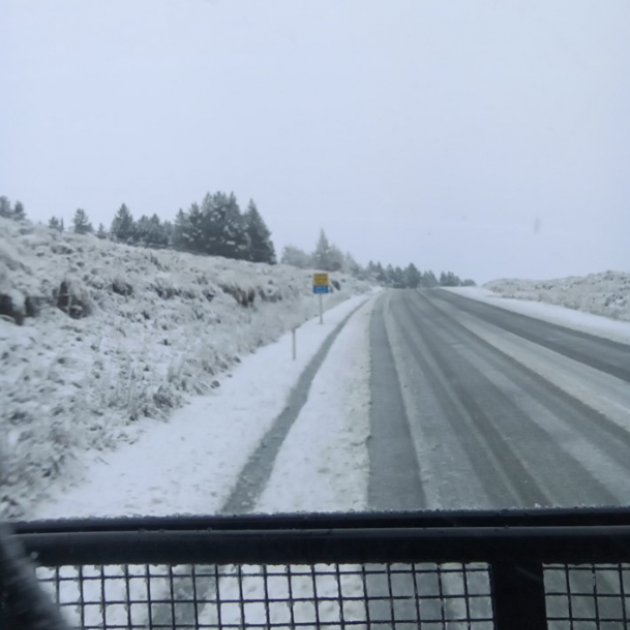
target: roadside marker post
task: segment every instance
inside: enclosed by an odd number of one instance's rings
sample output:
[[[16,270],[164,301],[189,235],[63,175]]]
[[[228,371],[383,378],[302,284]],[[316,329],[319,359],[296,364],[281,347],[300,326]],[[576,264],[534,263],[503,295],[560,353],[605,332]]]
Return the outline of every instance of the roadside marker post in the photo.
[[[323,294],[327,294],[330,290],[328,273],[315,273],[313,276],[313,293],[318,295],[319,299],[320,322],[318,323],[323,324]]]

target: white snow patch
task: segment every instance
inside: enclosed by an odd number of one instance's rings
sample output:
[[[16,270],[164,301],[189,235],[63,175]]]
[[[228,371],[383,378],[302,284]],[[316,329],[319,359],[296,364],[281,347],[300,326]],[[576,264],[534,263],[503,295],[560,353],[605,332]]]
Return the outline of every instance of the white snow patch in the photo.
[[[619,319],[611,319],[610,317],[577,310],[575,299],[558,288],[548,299],[556,303],[549,303],[545,294],[537,297],[529,291],[525,292],[514,291],[502,295],[499,282],[510,282],[512,287],[517,281],[497,281],[481,287],[461,287],[444,289],[460,295],[545,321],[621,343],[630,344],[630,321],[624,321],[625,315]],[[617,293],[623,296],[627,294],[629,302],[628,313],[630,318],[630,280],[628,285],[620,284]],[[606,297],[601,293],[597,299],[602,305],[600,312],[605,310]],[[595,303],[595,297],[591,294],[591,301]],[[526,285],[531,281],[521,281]],[[586,285],[582,289],[588,293]],[[630,274],[626,274],[630,279]]]
[[[310,512],[357,511],[367,509],[367,491],[369,467],[367,442],[370,432],[369,404],[370,400],[370,351],[369,328],[374,300],[356,314],[343,329],[313,381],[308,400],[290,431],[278,456],[270,479],[256,506],[256,512],[266,513],[306,511]]]
[[[137,440],[146,432],[154,430],[195,395],[206,394],[223,381],[219,377],[246,356],[317,314],[318,301],[311,288],[312,272],[281,265],[276,266],[120,245],[88,235],[62,234],[39,225],[0,219],[0,447],[2,451],[0,506],[8,518],[20,518],[61,479],[67,484],[88,474],[84,464]],[[330,276],[341,288],[323,299],[327,309],[355,295],[370,291],[370,285],[335,272]]]
[[[52,518],[129,515],[210,514],[218,512],[229,495],[243,466],[284,406],[288,395],[306,365],[338,323],[368,297],[356,296],[327,312],[324,324],[320,326],[318,316],[297,329],[298,356],[295,362],[291,359],[291,333],[286,334],[278,341],[245,358],[230,374],[221,379],[222,386],[209,395],[195,397],[183,408],[175,412],[168,424],[156,425],[134,444],[128,444],[111,453],[85,453],[84,458],[87,470],[84,481],[78,485],[68,484],[50,490],[50,499],[32,508],[28,518]],[[354,327],[343,347],[355,346],[362,326]],[[362,429],[356,426],[356,431],[347,430],[349,440],[362,440]],[[337,394],[333,401],[349,410],[353,403],[349,400],[342,402]],[[352,417],[357,418],[361,409],[356,409]],[[363,365],[357,356],[357,370]],[[323,382],[317,391],[321,396]],[[304,444],[299,447],[303,454]],[[343,370],[345,366],[334,366]]]

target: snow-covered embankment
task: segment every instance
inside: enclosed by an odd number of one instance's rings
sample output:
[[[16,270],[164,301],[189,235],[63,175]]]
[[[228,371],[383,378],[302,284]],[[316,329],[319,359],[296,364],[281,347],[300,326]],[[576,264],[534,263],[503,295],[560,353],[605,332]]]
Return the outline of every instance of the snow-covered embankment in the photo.
[[[82,478],[99,458],[155,429],[195,395],[206,394],[226,380],[220,376],[240,362],[242,356],[280,338],[284,332],[314,316],[318,307],[310,288],[310,272],[279,265],[272,266],[124,246],[87,236],[60,234],[40,226],[0,219],[0,364],[0,431],[3,453],[0,503],[9,517],[27,516],[52,486],[61,487]],[[340,274],[333,274],[341,289],[326,297],[327,308],[370,289],[366,284]]]
[[[512,311],[599,336],[623,343],[630,343],[630,273],[608,271],[581,277],[570,277],[561,279],[542,281],[507,279],[489,282],[482,287],[451,288],[450,291]]]

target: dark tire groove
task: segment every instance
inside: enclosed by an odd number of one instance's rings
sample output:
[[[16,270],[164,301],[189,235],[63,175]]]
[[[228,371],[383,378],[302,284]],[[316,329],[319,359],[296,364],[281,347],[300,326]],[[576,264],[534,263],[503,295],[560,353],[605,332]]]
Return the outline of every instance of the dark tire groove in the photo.
[[[513,507],[517,505],[545,505],[550,503],[549,499],[503,437],[491,419],[481,407],[474,395],[459,377],[458,370],[454,365],[463,365],[464,361],[461,357],[454,361],[448,355],[448,346],[437,341],[417,327],[414,335],[408,328],[406,324],[402,324],[403,333],[410,346],[415,348],[414,358],[422,363],[425,374],[439,393],[438,399],[445,407],[445,415],[455,432],[462,440],[474,469],[492,500],[502,507]],[[418,342],[417,335],[421,336],[423,343],[441,372],[450,385],[450,391],[444,387],[442,380],[438,378],[423,357],[423,349]],[[403,307],[413,319],[417,319],[417,314],[406,299]],[[458,405],[453,404],[453,395],[458,400]],[[437,322],[431,322],[431,326],[437,326]]]
[[[365,304],[365,300],[350,312],[334,329],[307,365],[290,394],[285,408],[275,420],[242,470],[233,489],[220,512],[224,514],[236,514],[251,511],[269,479],[277,456],[285,439],[307,400],[313,380],[327,356],[330,349],[347,322]]]
[[[630,383],[630,345],[622,344],[607,339],[594,336],[530,317],[445,291],[438,290],[433,292],[436,298],[492,324],[519,336]]]
[[[370,423],[371,434],[368,444],[368,452],[370,467],[368,486],[368,502],[371,509],[378,510],[409,510],[426,508],[426,501],[421,482],[417,456],[411,437],[409,424],[394,360],[381,308],[386,296],[381,296],[379,303],[373,310],[370,326],[371,365],[370,388],[371,392]],[[400,487],[404,488],[404,493],[400,493]]]
[[[459,339],[464,343],[474,343],[486,354],[488,362],[496,369],[502,369],[507,362],[512,369],[505,372],[505,376],[522,387],[544,407],[550,412],[559,417],[571,419],[571,424],[592,443],[596,443],[620,466],[627,470],[630,477],[630,433],[600,412],[572,396],[534,371],[479,337],[447,313],[431,302],[431,298],[424,297],[428,304],[439,312],[440,319],[450,321]],[[509,374],[518,375],[516,379]]]

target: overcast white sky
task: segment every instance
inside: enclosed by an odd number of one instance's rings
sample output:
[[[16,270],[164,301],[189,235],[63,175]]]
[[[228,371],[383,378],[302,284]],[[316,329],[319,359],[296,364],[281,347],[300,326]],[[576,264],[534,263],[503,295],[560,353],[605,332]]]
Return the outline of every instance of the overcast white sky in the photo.
[[[23,202],[31,219],[46,221],[53,213],[69,221],[77,207],[85,208],[93,222],[109,224],[122,201],[137,215],[156,213],[165,220],[209,191],[234,191],[244,207],[253,196],[272,231],[278,249],[289,242],[311,250],[321,226],[329,237],[364,263],[371,259],[455,272],[482,281],[505,276],[548,277],[630,267],[630,2],[626,0],[377,0],[2,0],[0,7],[0,193]]]

